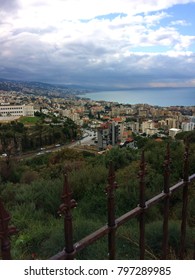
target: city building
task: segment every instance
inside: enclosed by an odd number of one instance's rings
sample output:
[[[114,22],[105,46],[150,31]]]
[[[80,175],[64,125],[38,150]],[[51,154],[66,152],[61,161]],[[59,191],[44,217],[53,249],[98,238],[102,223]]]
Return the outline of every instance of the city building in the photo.
[[[176,119],[174,118],[166,118],[165,120],[168,127],[169,128],[178,128],[178,123]]]
[[[32,105],[7,105],[9,104],[3,105],[1,103],[0,108],[0,115],[1,117],[18,116],[34,116],[34,109]]]
[[[135,147],[135,142],[133,138],[130,137],[128,138],[123,142],[120,143],[120,147],[122,148],[123,147],[128,147],[134,149]]]
[[[142,132],[143,133],[149,134],[149,130],[151,130],[155,129],[156,132],[155,125],[155,124],[152,120],[148,120],[148,121],[143,122],[141,126]]]
[[[195,122],[182,122],[181,127],[182,131],[191,131],[195,129]]]
[[[138,133],[139,132],[139,128],[140,126],[139,122],[136,122],[132,121],[130,122],[126,122],[126,128],[130,130],[135,133]]]
[[[100,150],[104,149],[109,145],[115,146],[118,142],[119,136],[119,127],[117,123],[113,122],[108,122],[104,124],[101,124],[99,128],[97,130],[97,141],[98,141],[97,145]]]
[[[109,143],[109,127],[107,122],[106,124],[102,124],[99,128],[98,126],[97,133],[97,145],[100,151],[101,150],[102,150],[106,148]]]

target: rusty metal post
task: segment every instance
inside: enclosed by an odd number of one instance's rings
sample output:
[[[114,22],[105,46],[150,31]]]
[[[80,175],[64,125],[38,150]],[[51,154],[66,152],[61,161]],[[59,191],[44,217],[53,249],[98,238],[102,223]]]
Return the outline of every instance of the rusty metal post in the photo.
[[[117,185],[115,181],[115,174],[113,164],[111,161],[109,168],[108,182],[108,186],[106,187],[106,191],[108,199],[107,201],[108,213],[108,225],[109,229],[108,238],[108,243],[109,259],[114,261],[116,252],[115,245],[115,240],[116,228],[117,228],[115,220],[115,199],[114,192],[117,187]]]
[[[194,240],[194,244],[193,255],[193,260],[195,260],[195,242]]]
[[[189,175],[189,142],[187,142],[185,148],[184,159],[183,178],[184,182],[183,191],[183,197],[182,202],[183,200],[182,211],[182,217],[181,228],[180,247],[179,259],[184,259],[185,251],[186,230],[187,218],[187,213],[188,197],[188,193]]]
[[[146,169],[146,165],[145,160],[144,151],[142,151],[139,174],[138,176],[140,180],[139,185],[140,194],[139,197],[139,207],[142,208],[142,211],[139,218],[139,225],[140,235],[139,240],[140,258],[142,260],[144,260],[145,256],[145,211],[146,207],[145,200],[145,183]]]
[[[74,259],[75,251],[73,243],[73,233],[72,218],[71,209],[76,207],[76,205],[77,205],[75,200],[71,198],[72,194],[69,184],[67,176],[67,174],[65,174],[64,177],[64,186],[63,190],[62,199],[63,203],[61,204],[58,212],[59,214],[64,215],[64,227],[65,247],[65,252],[68,260]]]
[[[163,165],[164,167],[164,192],[167,196],[165,197],[164,204],[164,212],[163,229],[163,233],[162,252],[162,259],[166,260],[168,255],[168,243],[169,237],[168,228],[169,214],[170,196],[170,165],[171,161],[170,156],[170,146],[168,142],[164,163]]]
[[[1,256],[3,260],[11,260],[11,251],[10,253],[11,247],[10,240],[10,236],[17,233],[18,232],[16,228],[12,226],[9,227],[9,222],[11,218],[10,214],[5,210],[3,203],[0,198],[0,231],[1,249]]]

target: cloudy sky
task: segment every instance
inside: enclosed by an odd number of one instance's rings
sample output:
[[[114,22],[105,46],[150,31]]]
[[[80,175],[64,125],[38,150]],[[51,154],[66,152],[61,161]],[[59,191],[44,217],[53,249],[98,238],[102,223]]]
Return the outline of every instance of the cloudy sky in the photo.
[[[195,0],[88,0],[0,0],[0,77],[4,78],[67,84],[77,84],[85,86],[104,86],[108,88],[152,87],[175,86],[183,87],[195,85]]]

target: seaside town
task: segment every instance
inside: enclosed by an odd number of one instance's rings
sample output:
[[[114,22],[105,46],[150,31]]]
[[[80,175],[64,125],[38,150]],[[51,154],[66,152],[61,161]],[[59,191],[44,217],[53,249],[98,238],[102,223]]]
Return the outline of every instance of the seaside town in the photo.
[[[52,116],[56,117],[55,125],[59,125],[68,118],[72,120],[77,127],[77,132],[71,139],[73,147],[85,146],[85,148],[103,152],[115,146],[137,148],[133,136],[138,135],[142,137],[152,137],[157,141],[161,141],[168,137],[174,138],[177,133],[188,131],[193,131],[195,128],[195,106],[184,106],[168,107],[152,106],[149,104],[120,104],[116,102],[100,101],[95,101],[85,98],[85,90],[81,90],[68,88],[61,89],[47,85],[46,86],[34,83],[30,84],[26,84],[9,82],[1,82],[0,93],[0,123],[13,123],[25,117],[31,119],[39,114],[45,115],[44,122],[47,126],[52,123]]]
[[[1,44],[0,59],[0,263],[1,275],[8,279],[23,279],[27,276],[63,277],[67,280],[72,276],[90,279],[98,278],[110,280],[139,276],[156,280],[166,276],[176,279],[182,276],[188,279],[195,278],[191,260],[195,260],[195,38],[195,0],[145,1],[117,0],[113,1],[83,0],[50,1],[46,0],[0,0],[0,40]]]

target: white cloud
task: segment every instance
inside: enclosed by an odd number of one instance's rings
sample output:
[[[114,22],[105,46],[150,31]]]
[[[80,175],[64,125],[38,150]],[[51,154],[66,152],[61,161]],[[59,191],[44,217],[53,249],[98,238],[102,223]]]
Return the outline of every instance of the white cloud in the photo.
[[[177,4],[184,4],[192,2],[195,2],[194,0],[165,0],[161,1],[151,0],[139,0],[135,1],[129,0],[64,0],[55,0],[57,1],[49,0],[41,0],[43,1],[31,0],[26,1],[24,0],[20,0],[21,4],[25,11],[29,15],[35,11],[36,11],[37,15],[44,14],[46,18],[51,20],[65,18],[70,20],[81,19],[90,19],[95,17],[99,15],[103,15],[111,13],[126,13],[130,15],[145,12],[143,13],[147,13],[153,11],[157,11],[169,8]]]
[[[188,67],[195,63],[190,47],[194,44],[195,36],[182,34],[177,26],[186,26],[191,23],[183,19],[176,20],[165,10],[173,5],[194,2],[187,0],[166,0],[162,1],[148,0],[139,0],[135,1],[127,0],[39,0],[18,1],[10,0],[10,11],[7,4],[0,0],[0,4],[4,3],[0,15],[0,41],[1,45],[0,60],[1,69],[0,77],[5,69],[18,69],[29,77],[38,78],[52,81],[77,82],[85,81],[89,83],[104,83],[105,79],[113,84],[117,80],[129,84],[129,82],[138,81],[141,77],[146,83],[151,79],[157,80],[157,74],[167,78],[166,68],[168,73],[176,79],[176,74],[180,75],[179,71],[188,73],[190,81],[194,70],[188,71]],[[167,24],[161,25],[162,20],[167,20]],[[108,17],[110,13],[116,13],[116,16]]]
[[[187,26],[192,25],[184,20],[177,20],[176,21],[172,21],[171,20],[170,25],[176,26],[175,25],[183,26]]]

